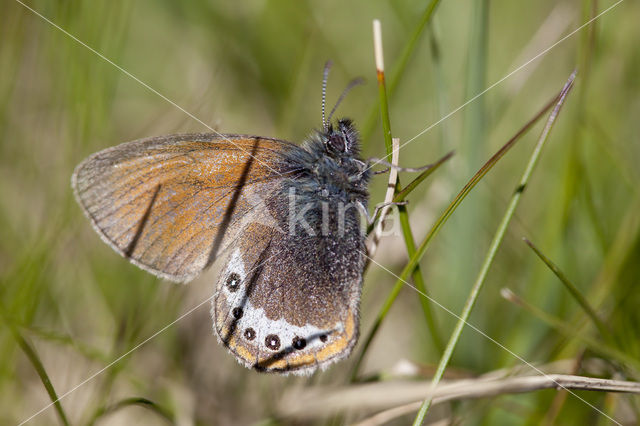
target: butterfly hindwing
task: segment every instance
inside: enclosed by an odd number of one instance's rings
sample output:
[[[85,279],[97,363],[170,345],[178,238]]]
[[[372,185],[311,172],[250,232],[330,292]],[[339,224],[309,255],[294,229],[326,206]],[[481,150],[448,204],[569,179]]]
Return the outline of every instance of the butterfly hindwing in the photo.
[[[226,265],[222,270],[212,308],[216,333],[222,342],[243,364],[262,371],[307,374],[349,355],[358,337],[358,306],[361,288],[361,275],[364,263],[364,251],[363,240],[358,228],[342,235],[296,235],[259,223],[252,223],[245,230],[229,253]]]
[[[237,226],[241,219],[246,219],[264,194],[268,194],[273,188],[271,182],[281,176],[279,166],[282,162],[283,153],[296,147],[287,142],[250,136],[202,134],[191,134],[151,138],[125,143],[92,155],[77,167],[72,179],[76,197],[99,234],[117,251],[139,266],[159,276],[176,281],[188,281],[198,275],[235,236],[241,227]]]

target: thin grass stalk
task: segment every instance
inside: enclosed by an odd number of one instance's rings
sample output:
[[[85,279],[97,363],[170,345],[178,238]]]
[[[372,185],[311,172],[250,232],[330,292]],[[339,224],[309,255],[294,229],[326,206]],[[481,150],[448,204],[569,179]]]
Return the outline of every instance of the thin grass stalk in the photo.
[[[470,6],[470,18],[467,47],[468,45],[466,76],[465,99],[473,99],[477,93],[481,93],[487,86],[487,74],[489,19],[489,0],[475,0]],[[487,116],[486,97],[480,96],[468,105],[463,112],[463,121],[461,149],[465,154],[460,161],[462,168],[453,174],[456,185],[463,182],[464,176],[475,168],[475,163],[478,158],[484,158],[487,152]],[[468,236],[475,234],[477,223],[484,223],[489,214],[487,200],[481,197],[474,197],[467,202],[467,208],[462,210],[455,219],[455,224],[452,228],[452,242],[447,254],[449,259],[474,259],[476,255],[476,249],[472,244],[467,244]],[[449,263],[448,267],[457,282],[472,282],[474,275],[473,267],[461,268]],[[460,298],[465,293],[459,293]]]
[[[613,337],[607,327],[601,320],[598,315],[578,289],[566,276],[556,264],[555,264],[540,251],[532,242],[525,238],[523,240],[557,277],[563,284],[592,321],[599,331],[603,338],[610,342],[613,342]]]
[[[452,151],[447,154],[436,162],[429,169],[425,170],[406,186],[400,190],[395,192],[396,193],[392,201],[397,203],[404,201],[409,194],[423,181],[439,168],[443,164],[453,156],[454,152]]]
[[[9,328],[14,338],[34,368],[40,379],[53,405],[62,425],[68,426],[70,424],[68,420],[65,412],[60,402],[54,387],[49,377],[45,368],[36,351],[21,333],[11,319],[7,317],[4,307],[0,307],[2,317]]]
[[[566,337],[578,339],[581,342],[591,351],[608,359],[613,359],[636,369],[640,371],[640,361],[629,355],[609,345],[587,336],[583,333],[577,332],[575,326],[559,319],[545,312],[539,308],[527,302],[516,295],[510,289],[504,289],[500,292],[504,298],[514,303],[523,308],[552,328]]]
[[[397,63],[391,73],[389,88],[389,94],[393,94],[406,68],[407,63],[415,50],[418,42],[423,32],[441,0],[432,0],[427,6],[419,22],[401,53]],[[368,114],[368,118],[362,128],[362,139],[368,141],[373,131],[378,119],[378,105],[373,104]]]
[[[174,416],[168,410],[148,399],[139,397],[133,397],[131,398],[126,398],[111,405],[98,408],[88,423],[89,426],[93,425],[101,418],[124,408],[132,406],[138,406],[143,407],[155,413],[169,424],[175,424]]]
[[[399,163],[399,147],[400,143],[398,138],[392,138],[392,159],[391,164],[396,167],[392,167],[389,171],[389,178],[387,188],[384,199],[384,207],[380,210],[379,217],[376,222],[375,214],[371,225],[373,233],[368,253],[370,257],[374,257],[384,228],[384,223],[388,213],[391,209],[394,195],[397,187],[398,175],[397,167]]]
[[[391,155],[393,151],[392,135],[388,105],[388,101],[385,80],[383,50],[382,47],[382,37],[380,27],[380,22],[376,20],[374,23],[374,37],[376,57],[376,71],[378,84],[380,104],[380,111],[383,129],[385,145],[387,156]],[[432,308],[430,303],[427,301],[421,303],[425,319],[434,345],[440,353],[444,350],[444,345],[434,317]],[[407,210],[405,206],[398,206],[399,220],[409,258],[415,253],[415,243],[409,221]],[[419,266],[418,264],[412,273],[412,278],[414,283],[419,290],[426,293],[427,289]],[[395,196],[401,191],[400,177],[396,179]],[[359,361],[353,371],[356,372],[359,366]],[[355,374],[351,379],[355,379]]]
[[[451,109],[448,105],[445,74],[444,68],[442,62],[442,51],[440,46],[438,25],[436,20],[429,28],[429,37],[431,58],[434,70],[435,88],[439,116],[444,117]],[[450,136],[447,122],[441,124],[439,133],[440,145],[441,149],[447,146]]]
[[[394,302],[401,288],[405,285],[410,274],[422,258],[432,240],[456,209],[458,206],[475,186],[491,169],[515,144],[544,114],[556,104],[562,93],[561,92],[549,102],[527,123],[493,156],[489,159],[461,190],[441,215],[436,221],[423,241],[410,258],[384,303],[370,331],[365,339],[358,359],[354,365],[352,374],[352,378],[357,376],[358,369],[367,350],[376,335],[382,321],[386,316],[390,308]]]
[[[539,138],[518,186],[515,191],[503,218],[491,243],[487,255],[452,334],[444,354],[440,361],[432,382],[432,389],[435,389],[440,381],[449,362],[462,332],[484,283],[486,276],[504,236],[524,190],[537,163],[542,149],[546,142],[566,97],[573,85],[576,74],[574,70],[561,92],[559,98]],[[414,421],[414,425],[422,425],[433,398],[429,396],[424,401]]]

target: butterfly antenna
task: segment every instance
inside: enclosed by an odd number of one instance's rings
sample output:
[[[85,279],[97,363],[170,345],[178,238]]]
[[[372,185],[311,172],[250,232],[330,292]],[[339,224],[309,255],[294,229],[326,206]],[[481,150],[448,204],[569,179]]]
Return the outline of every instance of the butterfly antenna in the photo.
[[[357,78],[353,80],[352,80],[343,91],[341,95],[338,99],[335,105],[331,111],[328,118],[328,122],[330,122],[333,115],[336,110],[342,101],[351,90],[352,89],[356,86],[364,83],[364,79],[362,78]]]
[[[322,111],[322,122],[324,130],[327,131],[328,129],[328,124],[325,118],[326,93],[327,83],[329,72],[332,65],[332,61],[328,60],[325,64],[323,72],[322,91],[322,103],[321,107]]]

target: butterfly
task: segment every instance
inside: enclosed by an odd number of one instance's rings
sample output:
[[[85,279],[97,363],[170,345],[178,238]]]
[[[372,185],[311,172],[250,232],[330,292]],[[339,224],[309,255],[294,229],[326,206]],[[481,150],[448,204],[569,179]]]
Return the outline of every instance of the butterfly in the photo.
[[[347,87],[326,121],[324,111],[328,64],[324,71],[322,104],[323,128],[316,131],[301,145],[267,137],[209,133],[160,136],[128,142],[93,154],[78,165],[72,177],[72,185],[78,202],[102,239],[120,254],[139,267],[167,280],[182,282],[191,281],[219,257],[225,258],[212,301],[211,310],[214,330],[220,342],[245,366],[264,372],[310,374],[348,356],[357,342],[359,326],[359,305],[366,252],[361,210],[366,212],[370,174],[366,163],[360,158],[359,137],[354,125],[348,118],[331,122],[332,115],[342,98],[357,81]]]

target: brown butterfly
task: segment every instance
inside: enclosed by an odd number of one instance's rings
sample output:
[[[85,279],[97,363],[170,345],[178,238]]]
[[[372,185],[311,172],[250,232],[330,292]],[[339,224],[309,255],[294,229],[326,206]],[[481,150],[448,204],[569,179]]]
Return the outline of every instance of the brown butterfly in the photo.
[[[156,137],[125,143],[94,154],[80,164],[72,175],[72,183],[78,202],[103,240],[134,264],[162,278],[180,282],[192,280],[223,253],[227,255],[212,302],[214,328],[219,339],[242,364],[260,371],[307,374],[348,356],[357,340],[359,320],[358,311],[365,255],[364,234],[359,210],[366,210],[370,172],[359,156],[358,134],[349,119],[342,119],[332,126],[330,117],[324,121],[324,87],[323,83],[323,129],[316,132],[301,146],[280,140],[253,136],[211,134],[191,134]]]

